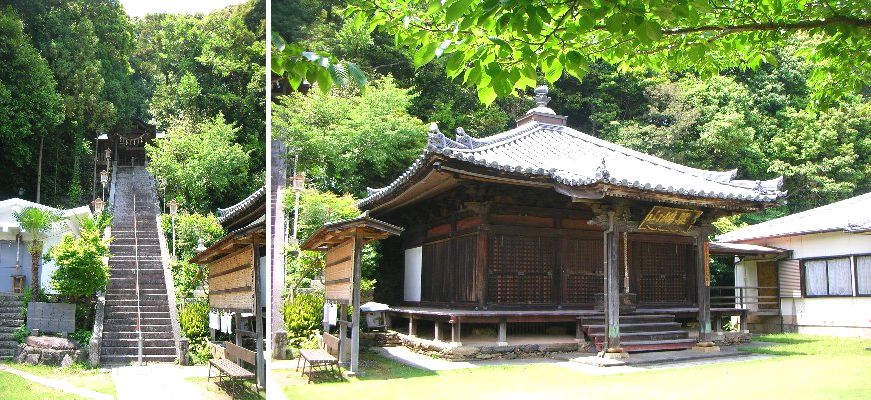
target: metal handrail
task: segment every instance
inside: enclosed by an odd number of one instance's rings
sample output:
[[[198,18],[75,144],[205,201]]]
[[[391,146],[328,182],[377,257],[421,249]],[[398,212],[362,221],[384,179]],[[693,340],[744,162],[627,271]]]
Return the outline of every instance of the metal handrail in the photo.
[[[131,190],[133,202],[133,225],[134,247],[135,286],[136,290],[137,307],[136,328],[138,336],[138,362],[140,366],[142,365],[143,351],[143,338],[141,326],[141,305],[140,282],[138,248],[138,221],[136,211],[136,194],[133,188],[136,178],[136,169],[132,167],[133,178],[131,181]]]

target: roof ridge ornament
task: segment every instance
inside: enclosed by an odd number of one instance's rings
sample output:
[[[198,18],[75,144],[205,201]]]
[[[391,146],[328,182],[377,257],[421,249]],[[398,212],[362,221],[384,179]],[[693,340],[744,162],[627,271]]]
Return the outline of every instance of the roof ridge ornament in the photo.
[[[551,99],[548,95],[549,90],[548,86],[544,85],[540,85],[534,89],[535,97],[535,101],[538,107],[547,107],[547,105]]]
[[[445,136],[440,130],[436,122],[432,122],[430,125],[428,135],[428,147],[432,150],[440,150],[446,147],[447,141]]]
[[[474,149],[475,145],[475,140],[465,132],[464,128],[458,127],[456,130],[456,142],[460,143],[469,149]]]
[[[610,173],[607,168],[606,163],[606,159],[604,156],[601,161],[601,164],[597,167],[595,175],[596,177],[597,178],[601,180],[606,181],[610,178]]]

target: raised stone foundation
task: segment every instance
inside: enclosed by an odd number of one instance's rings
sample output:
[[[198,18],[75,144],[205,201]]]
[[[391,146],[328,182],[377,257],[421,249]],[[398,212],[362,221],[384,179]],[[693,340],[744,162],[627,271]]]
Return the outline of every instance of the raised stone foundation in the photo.
[[[369,345],[376,346],[395,346],[402,345],[413,351],[433,357],[437,357],[448,360],[457,361],[496,359],[536,358],[548,357],[555,353],[575,352],[583,349],[586,344],[573,342],[560,343],[503,345],[459,345],[446,342],[424,339],[393,331],[386,332],[372,332],[364,334],[361,338]]]
[[[63,367],[67,367],[76,362],[86,362],[88,351],[79,349],[73,341],[65,338],[42,336],[43,337],[29,336],[21,346],[16,361],[20,363],[26,363],[34,365],[46,365]]]

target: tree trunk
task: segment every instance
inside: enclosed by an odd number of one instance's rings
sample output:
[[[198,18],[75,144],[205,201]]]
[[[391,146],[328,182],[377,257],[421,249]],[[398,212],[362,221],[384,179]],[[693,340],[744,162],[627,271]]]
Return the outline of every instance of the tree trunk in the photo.
[[[40,280],[40,265],[42,249],[42,243],[39,241],[34,239],[31,250],[31,294],[31,298],[35,298],[39,292],[41,283]]]
[[[38,162],[38,171],[36,193],[36,203],[41,204],[41,189],[42,167],[43,153],[44,143],[44,139],[45,135],[43,134],[41,137],[40,142]]]

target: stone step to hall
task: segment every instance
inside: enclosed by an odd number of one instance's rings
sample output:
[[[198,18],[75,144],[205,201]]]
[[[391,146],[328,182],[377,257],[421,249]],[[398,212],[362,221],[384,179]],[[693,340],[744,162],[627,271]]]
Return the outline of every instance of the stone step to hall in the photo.
[[[683,350],[691,348],[695,345],[696,341],[695,339],[676,339],[672,340],[641,341],[621,343],[623,350],[627,352],[657,351],[672,350]],[[600,343],[596,345],[597,351],[602,351],[604,345]]]
[[[118,333],[136,333],[134,324],[128,325],[104,325],[104,335],[111,332]],[[163,333],[170,332],[171,335],[171,328],[168,324],[154,325],[150,325],[143,324],[141,327],[142,332],[147,332],[156,333],[161,332]]]
[[[103,336],[104,339],[127,339],[138,340],[139,332],[108,332],[104,331]],[[159,332],[151,332],[142,330],[142,335],[145,340],[162,339],[174,340],[173,334],[170,332],[161,331]]]
[[[131,365],[137,363],[137,356],[115,355],[101,355],[100,358],[103,365],[113,366],[118,365]],[[160,356],[148,355],[143,357],[143,361],[147,363],[172,363],[176,360],[175,356]]]
[[[106,355],[113,356],[134,356],[138,354],[138,344],[134,344],[129,347],[116,347],[104,346],[102,347],[101,358]],[[164,356],[170,356],[175,357],[176,353],[176,349],[174,345],[172,346],[164,346],[158,347],[154,346],[148,347],[143,346],[143,355]]]
[[[676,316],[667,314],[637,314],[635,315],[631,314],[629,315],[620,315],[619,320],[621,324],[637,324],[663,322],[674,322]],[[605,325],[604,316],[593,316],[591,317],[580,317],[579,320],[584,325]]]
[[[688,339],[688,331],[678,330],[676,331],[644,332],[622,332],[621,330],[620,339],[621,343],[628,344],[641,341],[659,341],[663,340]],[[597,344],[605,341],[605,334],[591,335],[591,337]]]
[[[653,331],[663,331],[678,330],[681,328],[681,324],[677,322],[657,322],[653,323],[644,323],[640,324],[636,323],[632,324],[628,324],[620,323],[620,329],[621,333],[626,332]],[[603,324],[601,325],[585,325],[586,332],[591,335],[598,334],[604,334],[608,328]]]

